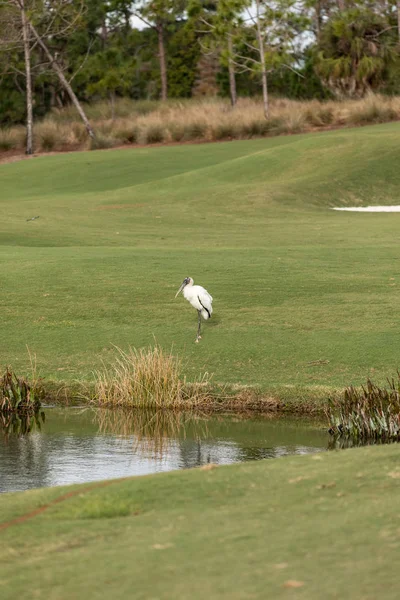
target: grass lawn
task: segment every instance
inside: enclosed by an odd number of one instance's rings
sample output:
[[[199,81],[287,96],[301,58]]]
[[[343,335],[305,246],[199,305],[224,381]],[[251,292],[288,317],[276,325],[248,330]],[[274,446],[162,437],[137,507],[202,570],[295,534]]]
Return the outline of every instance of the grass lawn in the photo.
[[[163,599],[179,598],[282,599],[310,600],[346,598],[353,600],[398,599],[398,565],[400,557],[400,474],[397,445],[383,447],[374,447],[243,464],[206,470],[198,469],[110,482],[106,487],[75,486],[1,495],[0,500],[1,523],[7,523],[48,504],[48,509],[0,530],[0,593],[2,600],[31,597],[49,600],[96,599],[108,598]]]
[[[267,392],[303,397],[372,378],[379,383],[399,367],[400,214],[362,214],[331,211],[329,207],[376,204],[400,204],[399,123],[331,132],[235,142],[64,154],[0,165],[0,204],[1,208],[0,263],[2,290],[0,297],[0,364],[10,363],[19,373],[28,367],[27,345],[37,355],[39,370],[45,378],[60,381],[89,380],[93,369],[112,358],[114,345],[143,347],[158,342],[184,358],[189,379],[193,379],[203,370],[214,374],[214,382],[257,385]],[[197,314],[182,298],[173,298],[183,278],[189,275],[213,294],[215,311],[200,344],[194,344]]]

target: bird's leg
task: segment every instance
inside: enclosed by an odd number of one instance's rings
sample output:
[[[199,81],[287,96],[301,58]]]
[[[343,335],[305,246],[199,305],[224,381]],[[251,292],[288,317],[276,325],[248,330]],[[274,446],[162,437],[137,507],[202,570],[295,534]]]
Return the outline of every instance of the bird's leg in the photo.
[[[200,332],[201,328],[201,311],[198,311],[198,327],[197,336],[195,341],[196,341],[197,344],[201,338]]]

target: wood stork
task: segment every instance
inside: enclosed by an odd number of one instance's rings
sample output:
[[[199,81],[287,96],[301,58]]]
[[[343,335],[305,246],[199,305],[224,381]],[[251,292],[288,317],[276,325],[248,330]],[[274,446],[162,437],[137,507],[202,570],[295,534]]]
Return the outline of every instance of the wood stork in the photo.
[[[187,277],[183,281],[175,297],[176,298],[183,289],[183,296],[198,312],[198,327],[197,336],[195,342],[198,343],[201,338],[200,332],[201,328],[201,316],[205,321],[212,317],[212,303],[213,299],[206,289],[198,285],[194,285],[194,281],[191,277]]]

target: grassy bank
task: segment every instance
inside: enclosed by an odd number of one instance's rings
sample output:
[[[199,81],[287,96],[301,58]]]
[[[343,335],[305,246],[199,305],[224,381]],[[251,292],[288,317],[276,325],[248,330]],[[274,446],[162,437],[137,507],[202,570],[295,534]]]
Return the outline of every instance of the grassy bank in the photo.
[[[0,237],[0,264],[3,292],[0,297],[1,365],[11,364],[20,376],[30,368],[26,344],[37,357],[39,373],[49,381],[74,386],[93,380],[93,371],[113,360],[116,345],[123,349],[153,346],[155,341],[183,359],[183,373],[191,382],[207,371],[215,385],[248,386],[274,398],[291,398],[298,404],[310,398],[320,398],[347,385],[364,383],[369,376],[378,385],[394,374],[399,364],[398,323],[398,246],[399,214],[363,214],[335,212],[329,207],[374,204],[398,204],[400,190],[398,151],[399,123],[357,129],[229,143],[96,152],[51,156],[0,166],[0,203],[3,216]],[[205,325],[201,344],[195,344],[197,313],[180,297],[173,299],[182,279],[189,275],[213,294],[215,313]]]
[[[136,598],[159,598],[186,597],[189,592],[192,598],[236,598],[307,599],[332,598],[373,599],[379,597],[389,600],[398,598],[399,517],[397,508],[400,495],[397,446],[368,448],[217,468],[200,469],[108,482],[101,487],[96,484],[37,490],[23,493],[1,495],[0,500],[1,520],[6,527],[0,525],[1,595],[4,600],[33,594],[39,598],[57,599],[78,598],[125,598],[134,592]]]
[[[233,110],[228,101],[221,99],[191,100],[182,101],[172,100],[168,102],[119,100],[113,108],[106,102],[86,106],[85,109],[97,133],[97,139],[93,142],[88,141],[85,128],[74,108],[56,109],[43,120],[34,125],[34,145],[37,152],[63,151],[67,150],[108,148],[124,145],[138,145],[255,138],[266,136],[275,136],[341,127],[347,127],[400,120],[400,98],[371,95],[361,100],[320,102],[316,100],[308,101],[296,101],[284,99],[271,99],[270,119],[265,121],[261,99],[241,99]],[[25,152],[25,131],[23,126],[0,129],[0,152]]]

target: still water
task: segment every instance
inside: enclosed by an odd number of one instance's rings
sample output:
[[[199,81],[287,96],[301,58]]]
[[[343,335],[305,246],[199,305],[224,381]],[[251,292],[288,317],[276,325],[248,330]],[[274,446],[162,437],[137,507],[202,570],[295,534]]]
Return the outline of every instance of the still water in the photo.
[[[32,431],[24,435],[4,431],[0,427],[0,492],[5,492],[144,474],[199,466],[209,463],[224,464],[268,458],[276,458],[290,454],[305,454],[327,449],[329,445],[329,435],[323,425],[299,419],[262,417],[245,418],[229,415],[207,416],[145,411],[119,412],[87,408],[63,408],[49,407],[45,410],[45,422],[32,427]]]

